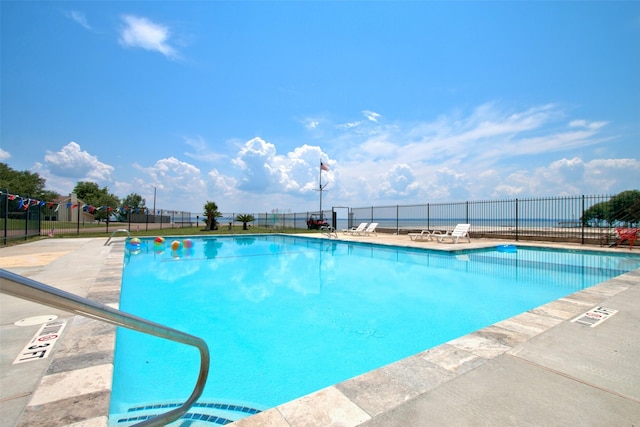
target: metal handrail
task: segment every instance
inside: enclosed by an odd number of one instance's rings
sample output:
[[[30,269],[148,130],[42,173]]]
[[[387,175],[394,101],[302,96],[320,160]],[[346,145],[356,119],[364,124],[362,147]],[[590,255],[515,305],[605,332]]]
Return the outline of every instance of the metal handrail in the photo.
[[[108,246],[111,240],[114,236],[115,234],[119,232],[123,232],[127,234],[128,235],[126,236],[130,238],[130,234],[129,230],[125,229],[118,229],[116,230],[115,230],[104,244],[104,246]]]
[[[112,324],[196,347],[200,352],[201,363],[198,378],[192,393],[182,406],[165,413],[141,422],[136,426],[163,426],[178,419],[187,412],[202,394],[208,377],[210,358],[208,346],[203,339],[144,319],[58,289],[8,271],[0,268],[0,292],[13,296]]]

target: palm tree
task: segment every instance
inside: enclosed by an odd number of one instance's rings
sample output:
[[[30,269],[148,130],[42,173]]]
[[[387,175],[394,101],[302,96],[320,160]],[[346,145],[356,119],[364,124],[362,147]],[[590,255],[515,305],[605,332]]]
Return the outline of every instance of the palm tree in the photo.
[[[249,222],[253,222],[255,219],[253,215],[251,214],[238,214],[235,220],[243,223],[243,230],[248,230],[247,223]]]
[[[205,230],[218,230],[217,219],[223,215],[218,211],[218,207],[216,203],[212,201],[207,201],[204,206],[204,216],[206,220],[207,225]]]

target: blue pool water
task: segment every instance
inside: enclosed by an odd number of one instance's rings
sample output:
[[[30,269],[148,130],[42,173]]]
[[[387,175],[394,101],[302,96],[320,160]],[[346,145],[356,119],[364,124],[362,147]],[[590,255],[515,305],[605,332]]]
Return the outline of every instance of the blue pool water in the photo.
[[[277,235],[193,238],[193,248],[170,249],[171,238],[162,245],[155,245],[153,239],[142,239],[140,246],[126,246],[120,309],[206,339],[211,351],[211,367],[208,382],[200,402],[234,403],[239,408],[237,417],[249,414],[243,408],[265,409],[398,360],[640,267],[640,257],[620,253],[612,254],[517,248],[516,252],[494,248],[449,254],[435,251]],[[117,333],[110,424],[135,407],[164,402],[183,402],[191,393],[199,368],[199,357],[196,349],[120,328]]]

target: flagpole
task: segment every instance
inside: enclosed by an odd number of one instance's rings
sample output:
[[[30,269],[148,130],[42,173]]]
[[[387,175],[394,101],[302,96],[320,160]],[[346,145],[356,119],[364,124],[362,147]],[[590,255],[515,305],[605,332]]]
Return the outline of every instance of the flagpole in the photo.
[[[323,219],[322,212],[322,190],[323,192],[322,183],[322,160],[320,163],[319,182],[319,191],[320,195],[319,202],[319,208],[320,219]]]

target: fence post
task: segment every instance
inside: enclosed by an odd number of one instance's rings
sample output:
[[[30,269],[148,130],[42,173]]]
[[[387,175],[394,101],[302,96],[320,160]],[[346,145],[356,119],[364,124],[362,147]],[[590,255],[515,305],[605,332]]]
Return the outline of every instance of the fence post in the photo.
[[[515,201],[515,240],[518,241],[519,227],[518,205],[518,198],[516,198]]]
[[[426,206],[427,210],[427,229],[430,230],[430,205],[428,202]]]
[[[469,224],[470,223],[469,218],[469,201],[466,201],[466,218],[465,223]]]
[[[27,208],[25,211],[25,231],[24,229],[25,235],[25,241],[28,240],[28,216],[29,212],[30,204],[31,203],[27,202]]]
[[[78,213],[77,214],[77,235],[81,234],[80,233],[80,215],[81,207],[79,201],[77,204]]]
[[[584,224],[585,204],[585,195],[582,195],[582,203],[580,220],[581,224],[581,244],[584,245],[585,243],[585,228]]]
[[[9,202],[8,189],[6,189],[3,193],[2,198],[3,196],[4,202],[4,245],[6,245],[8,241],[7,237],[8,229],[8,216]]]

